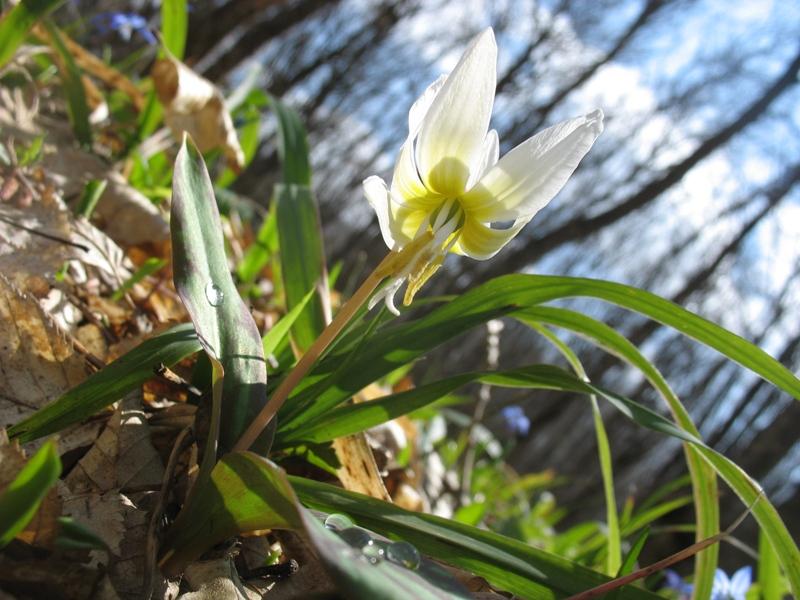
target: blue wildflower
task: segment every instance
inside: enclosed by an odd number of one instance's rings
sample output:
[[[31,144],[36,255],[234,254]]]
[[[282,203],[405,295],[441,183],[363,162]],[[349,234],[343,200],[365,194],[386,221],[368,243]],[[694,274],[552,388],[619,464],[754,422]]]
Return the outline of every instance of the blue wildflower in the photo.
[[[752,566],[745,566],[734,572],[732,576],[728,577],[726,573],[720,569],[716,570],[712,591],[711,600],[745,600],[747,592],[752,584]]]
[[[134,33],[140,36],[147,44],[153,45],[157,44],[157,40],[149,27],[146,19],[140,15],[134,13],[114,12],[105,12],[94,16],[91,20],[92,25],[102,36],[116,31],[125,41],[130,41]]]
[[[503,408],[501,412],[504,422],[504,427],[509,433],[521,438],[527,436],[529,432],[531,423],[529,419],[520,406],[516,405],[510,405]]]
[[[693,585],[687,582],[676,572],[670,569],[666,569],[664,573],[666,580],[665,588],[678,592],[682,598],[689,598],[693,591]]]

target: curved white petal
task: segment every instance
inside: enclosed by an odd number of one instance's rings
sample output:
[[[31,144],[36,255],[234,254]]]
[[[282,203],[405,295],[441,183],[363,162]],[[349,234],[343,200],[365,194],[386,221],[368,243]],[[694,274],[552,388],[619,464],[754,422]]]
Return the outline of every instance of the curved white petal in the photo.
[[[496,84],[496,58],[497,50],[492,29],[486,29],[474,39],[438,93],[423,120],[417,140],[416,158],[423,181],[429,189],[450,197],[458,196],[465,191],[470,171],[480,158],[482,145],[487,132],[493,103]]]
[[[542,131],[513,149],[482,177],[478,183],[461,198],[463,208],[474,218],[484,222],[504,221],[525,217],[531,218],[558,193],[603,130],[603,112],[598,109],[592,113],[564,122]]]
[[[392,201],[390,193],[390,202],[389,206],[390,214],[390,226],[392,234],[401,248],[415,238],[420,229],[420,226],[430,217],[430,210],[425,208],[409,207],[399,203]]]
[[[474,169],[471,170],[469,180],[467,184],[467,190],[475,185],[487,171],[497,163],[499,156],[499,138],[496,130],[492,129],[488,133],[484,141],[481,158],[476,164]]]
[[[509,241],[515,237],[530,220],[530,218],[524,218],[516,220],[509,229],[494,229],[472,218],[467,218],[463,227],[460,232],[460,236],[451,251],[460,254],[465,255],[477,260],[487,260],[496,255]]]
[[[410,137],[402,147],[396,163],[391,185],[391,191],[395,201],[412,208],[433,208],[441,202],[441,196],[430,193],[420,179],[413,155],[413,141]]]
[[[391,249],[395,249],[396,243],[391,227],[390,200],[389,192],[384,181],[379,176],[371,176],[362,182],[365,195],[369,203],[375,212],[378,219],[381,232],[386,245]]]
[[[444,84],[447,78],[447,74],[443,74],[427,87],[426,89],[414,103],[409,111],[409,137],[414,137],[418,132],[423,120],[434,100]]]

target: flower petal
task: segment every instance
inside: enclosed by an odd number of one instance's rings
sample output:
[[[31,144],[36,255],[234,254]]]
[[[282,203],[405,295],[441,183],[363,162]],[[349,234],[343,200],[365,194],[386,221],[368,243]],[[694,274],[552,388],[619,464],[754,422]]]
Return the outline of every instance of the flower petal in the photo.
[[[737,600],[740,599],[744,600],[745,596],[752,584],[752,567],[748,565],[737,570],[730,578],[730,588],[729,593],[732,598]]]
[[[468,191],[461,199],[463,208],[475,218],[485,222],[510,220],[525,217],[531,218],[558,193],[603,130],[603,113],[599,109],[591,113],[559,124],[542,131],[513,149],[482,177],[475,187]]]
[[[460,254],[465,255],[477,260],[486,260],[491,258],[499,252],[510,240],[514,238],[525,225],[529,222],[531,218],[524,218],[516,220],[509,229],[494,229],[468,216],[460,232],[460,236],[451,251]]]
[[[395,201],[408,207],[419,208],[435,208],[442,200],[442,196],[430,193],[420,179],[413,155],[413,141],[410,137],[402,147],[396,163],[391,186],[391,190]]]
[[[409,111],[409,137],[414,137],[418,132],[423,120],[434,100],[444,84],[447,78],[447,74],[443,74],[427,87],[426,89],[414,103]]]
[[[444,195],[454,197],[464,192],[470,171],[480,158],[482,145],[487,132],[493,103],[496,84],[496,58],[497,50],[492,29],[486,29],[474,39],[438,93],[423,120],[417,141],[417,162],[424,182],[428,188]]]
[[[391,229],[390,200],[389,192],[384,181],[380,177],[372,176],[362,182],[365,195],[376,214],[378,219],[381,232],[386,245],[391,249],[395,249],[396,243],[394,235]]]
[[[476,184],[487,171],[497,163],[499,156],[499,138],[496,130],[492,129],[488,133],[484,141],[482,150],[482,154],[474,169],[470,172],[470,176],[467,185],[468,190]]]

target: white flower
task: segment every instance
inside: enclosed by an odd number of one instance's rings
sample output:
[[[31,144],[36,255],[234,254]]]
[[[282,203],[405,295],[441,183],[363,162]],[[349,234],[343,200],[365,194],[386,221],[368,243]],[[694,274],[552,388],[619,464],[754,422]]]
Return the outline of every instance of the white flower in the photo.
[[[397,314],[392,298],[407,278],[409,283],[404,302],[408,304],[421,286],[441,265],[448,251],[482,260],[490,259],[519,232],[561,189],[603,129],[603,113],[599,110],[548,128],[519,145],[498,161],[498,137],[495,130],[488,131],[496,84],[496,47],[493,32],[489,27],[475,38],[451,73],[436,80],[411,107],[409,114],[409,134],[399,153],[390,189],[378,176],[369,177],[363,183],[366,196],[377,214],[383,238],[391,250],[400,251],[416,240],[410,257],[371,304],[382,297],[391,311]]]

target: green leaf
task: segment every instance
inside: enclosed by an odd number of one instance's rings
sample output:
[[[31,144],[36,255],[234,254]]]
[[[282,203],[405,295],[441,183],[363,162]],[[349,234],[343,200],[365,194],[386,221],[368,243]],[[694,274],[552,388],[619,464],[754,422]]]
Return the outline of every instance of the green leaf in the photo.
[[[221,362],[225,373],[220,435],[220,450],[224,452],[231,448],[266,402],[266,369],[261,338],[252,316],[239,295],[228,267],[221,224],[211,182],[202,157],[193,143],[185,138],[175,162],[171,223],[175,286],[206,351]],[[267,451],[274,426],[261,435],[259,449]]]
[[[263,348],[265,356],[271,356],[275,351],[288,334],[290,329],[302,312],[307,304],[315,294],[315,290],[310,290],[301,301],[278,321],[262,338]]]
[[[243,108],[236,110],[234,118],[237,122],[241,118],[245,123],[238,128],[238,138],[245,157],[244,163],[245,167],[251,163],[257,151],[261,137],[261,121],[262,107],[265,103],[265,95],[261,90],[256,89],[251,91],[245,99]],[[236,180],[237,176],[230,168],[225,168],[215,185],[219,188],[226,188]]]
[[[783,596],[783,586],[781,578],[780,568],[778,558],[763,531],[759,535],[759,552],[757,580],[763,600],[780,600]]]
[[[317,338],[327,323],[326,315],[329,311],[328,286],[322,237],[316,201],[309,187],[298,185],[279,185],[275,189],[277,224],[280,243],[281,270],[283,277],[287,308],[291,310],[299,304],[310,291],[316,291],[315,297],[298,318],[292,328],[293,339],[301,350],[306,350]]]
[[[62,4],[65,0],[22,0],[8,12],[0,22],[0,68],[4,66],[14,55],[27,36],[30,30],[38,20],[46,16]]]
[[[216,464],[208,477],[198,481],[189,500],[168,532],[162,548],[161,566],[166,574],[179,573],[185,565],[201,556],[203,552],[216,544],[241,533],[265,529],[301,529],[302,524],[291,487],[286,480],[284,472],[270,462],[251,452],[235,452],[224,455]]]
[[[618,572],[622,562],[621,549],[621,538],[614,485],[612,457],[610,445],[596,396],[592,395],[590,399],[591,404],[603,484],[606,507],[607,541],[607,560],[606,571],[610,576]],[[572,349],[547,328],[536,324],[531,324],[533,328],[550,341],[568,362],[577,376],[587,382],[588,378],[581,362]]]
[[[90,529],[79,523],[70,517],[63,516],[58,518],[58,522],[60,527],[55,543],[55,547],[64,550],[109,550],[106,542]]]
[[[456,336],[484,322],[550,301],[571,297],[591,297],[603,300],[642,314],[667,325],[715,349],[758,374],[765,379],[800,399],[800,382],[789,370],[752,343],[666,300],[642,290],[616,283],[581,278],[515,274],[496,278],[465,293],[419,319],[384,329],[365,343],[358,357],[337,380],[335,385],[321,393],[316,388],[312,399],[303,391],[296,391],[287,404],[303,404],[309,399],[327,409],[352,396],[365,386]],[[333,356],[312,370],[311,376],[320,378],[336,369],[342,357]]]
[[[9,429],[9,436],[18,438],[23,443],[57,432],[67,426],[81,421],[122,398],[126,394],[140,386],[154,375],[162,365],[169,367],[200,350],[201,346],[193,329],[190,324],[182,324],[144,342],[87,379],[55,401]]]
[[[276,213],[274,209],[275,205],[274,201],[257,234],[255,240],[247,249],[243,258],[237,266],[237,276],[243,283],[250,284],[255,280],[261,270],[279,249]]]
[[[304,534],[311,542],[322,562],[346,597],[385,598],[389,600],[471,598],[446,573],[429,561],[423,560],[419,570],[410,570],[385,560],[371,565],[341,538],[327,529],[308,511],[301,507],[284,471],[266,459],[250,452],[235,452],[222,457],[209,476],[199,481],[188,502],[169,531],[164,543],[160,566],[166,574],[178,574],[185,564],[199,557],[213,545],[241,533],[266,529],[292,529]]]
[[[422,553],[485,578],[495,587],[531,599],[554,599],[567,594],[573,594],[608,581],[608,577],[549,553],[496,533],[430,515],[408,511],[391,504],[329,485],[298,477],[289,477],[290,481],[301,501],[311,508],[328,512],[339,512],[347,514],[361,526],[395,539],[402,539],[414,545]],[[621,599],[654,599],[660,596],[629,586],[621,590]]]
[[[36,513],[42,500],[49,489],[58,479],[62,468],[55,441],[51,440],[43,445],[25,465],[6,489],[0,498],[0,548],[4,547],[27,526]]]
[[[64,71],[62,75],[67,102],[69,118],[76,137],[79,143],[86,147],[90,147],[92,142],[92,133],[89,120],[90,112],[87,103],[82,78],[82,73],[64,43],[59,30],[51,21],[45,19],[43,23],[49,34],[53,45],[63,63]]]
[[[694,443],[703,444],[698,438],[682,430],[660,415],[630,399],[581,380],[561,369],[550,365],[533,365],[526,367],[501,371],[481,371],[464,373],[364,403],[346,405],[328,412],[324,415],[287,430],[281,428],[277,444],[282,445],[290,442],[307,441],[318,443],[353,434],[423,407],[469,383],[479,382],[502,387],[556,390],[590,395],[596,394],[604,398],[626,416],[643,426]]]
[[[114,301],[118,301],[139,282],[162,269],[167,263],[166,259],[161,259],[154,257],[150,257],[144,261],[140,267],[112,294],[111,299]]]
[[[161,32],[164,45],[171,54],[178,60],[183,60],[188,27],[187,3],[186,0],[162,0],[161,5]]]
[[[273,96],[268,96],[270,104],[278,120],[278,131],[279,137],[278,152],[283,168],[283,183],[311,186],[311,171],[309,159],[309,152],[305,129],[297,112]]]
[[[423,559],[418,568],[413,570],[383,559],[371,565],[340,537],[322,525],[309,511],[301,510],[306,532],[310,537],[320,557],[339,588],[347,598],[379,598],[383,600],[446,600],[457,599],[470,600],[473,596],[446,572],[431,561]]]
[[[78,203],[76,214],[86,219],[90,218],[99,200],[106,188],[107,184],[107,180],[102,180],[92,179],[86,183],[84,190]]]
[[[32,139],[31,142],[20,151],[18,151],[19,156],[18,160],[19,166],[29,166],[38,161],[41,156],[45,135],[39,135]],[[5,163],[10,165],[10,162]]]
[[[634,541],[621,566],[616,576],[621,577],[630,574],[634,569],[640,554],[650,534],[650,527],[645,527],[638,535]]]

